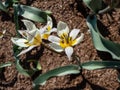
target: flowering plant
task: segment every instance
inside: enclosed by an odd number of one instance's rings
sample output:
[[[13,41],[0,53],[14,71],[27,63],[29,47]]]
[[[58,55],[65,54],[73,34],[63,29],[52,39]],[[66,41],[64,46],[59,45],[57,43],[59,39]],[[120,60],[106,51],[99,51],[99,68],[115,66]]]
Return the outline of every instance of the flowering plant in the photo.
[[[84,35],[85,34],[81,33],[81,36],[77,38],[76,38],[80,31],[79,29],[74,29],[70,32],[68,27],[66,23],[60,21],[57,26],[57,34],[59,37],[51,35],[48,37],[48,40],[53,43],[48,44],[56,51],[59,52],[65,51],[66,54],[69,60],[70,60],[73,53],[73,46],[74,46],[78,44],[83,40]]]
[[[26,26],[27,30],[22,31],[24,30],[19,30],[19,33],[24,37],[22,38],[11,38],[12,42],[18,46],[21,47],[28,47],[28,48],[24,50],[19,54],[18,55],[18,56],[25,53],[29,51],[35,47],[40,45],[42,41],[40,32],[32,22],[27,20],[23,20],[24,25]]]

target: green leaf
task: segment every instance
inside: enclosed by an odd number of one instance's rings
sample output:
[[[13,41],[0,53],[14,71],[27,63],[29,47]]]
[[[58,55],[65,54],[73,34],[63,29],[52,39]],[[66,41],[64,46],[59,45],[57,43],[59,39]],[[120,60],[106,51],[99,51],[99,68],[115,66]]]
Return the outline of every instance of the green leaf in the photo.
[[[24,17],[25,18],[38,22],[44,23],[47,22],[47,15],[51,14],[51,13],[47,11],[43,11],[37,8],[24,5],[19,5],[18,11],[19,13],[18,12],[19,15]]]
[[[97,21],[96,16],[88,16],[87,19],[87,24],[91,32],[92,38],[93,43],[95,47],[97,50],[107,52],[111,54],[113,59],[117,59],[120,60],[120,44],[116,43],[113,42],[104,38],[100,33],[97,27]]]
[[[102,10],[102,0],[83,0],[83,1],[87,7],[93,11],[95,13],[97,13],[101,8]]]
[[[4,63],[0,64],[0,68],[4,68],[5,67],[13,65],[12,64],[12,62],[6,62],[8,63]]]
[[[35,67],[39,70],[41,70],[42,69],[40,64],[41,63],[37,62],[37,67]]]
[[[2,68],[9,66],[13,65],[12,64],[12,62],[6,62],[8,63],[4,63],[0,64],[0,73],[2,70]]]
[[[37,71],[42,69],[39,61],[37,60],[28,60],[28,62],[34,62],[36,66],[37,67],[31,67],[32,69]]]
[[[19,0],[5,0],[5,6],[8,7],[12,6],[14,4],[19,2]]]
[[[76,74],[80,73],[80,67],[77,65],[69,65],[67,66],[63,66],[49,71],[43,74],[42,74],[39,76],[33,81],[34,85],[34,86],[41,85],[45,84],[46,80],[47,80],[52,77],[57,76],[61,76],[69,74]]]
[[[81,64],[82,68],[84,69],[91,70],[102,69],[111,68],[115,68],[120,69],[120,61],[89,61],[91,62],[86,62]]]
[[[15,45],[13,47],[14,56],[15,60],[15,64],[16,68],[18,71],[20,73],[24,75],[30,77],[28,76],[32,76],[36,71],[39,71],[38,67],[37,69],[35,68],[36,69],[27,70],[25,69],[21,66],[19,57],[17,57],[18,53],[20,53],[21,49],[19,49],[19,47]],[[37,62],[37,64],[38,64],[38,63]],[[40,67],[39,66],[39,68],[40,68]]]
[[[20,72],[18,73],[20,73],[24,75],[29,77],[30,76],[27,72],[27,70],[26,70],[21,66],[19,62],[21,60],[15,60],[16,69]],[[17,58],[16,57],[16,59],[17,59]]]
[[[2,1],[0,1],[0,10],[5,11],[3,12],[8,12],[7,8],[3,5]]]
[[[14,10],[14,19],[16,30],[17,36],[20,36],[19,31],[18,33],[19,27],[18,14],[18,4],[14,4],[13,6]]]
[[[7,7],[12,6],[13,3],[12,0],[5,0],[5,6]]]

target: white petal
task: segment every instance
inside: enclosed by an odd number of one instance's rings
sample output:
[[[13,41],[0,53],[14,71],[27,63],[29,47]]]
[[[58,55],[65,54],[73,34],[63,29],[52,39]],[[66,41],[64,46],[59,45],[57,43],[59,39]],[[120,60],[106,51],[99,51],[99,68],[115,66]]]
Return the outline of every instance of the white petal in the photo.
[[[70,33],[70,38],[71,36],[73,41],[75,38],[76,38],[80,31],[79,29],[73,29]]]
[[[44,28],[39,29],[41,35],[42,34],[43,34],[47,32],[46,28],[48,27],[46,26],[42,27]]]
[[[24,43],[28,41],[26,39],[18,38],[11,38],[12,42],[17,45],[21,47],[28,47],[28,45]]]
[[[65,50],[65,52],[69,60],[71,60],[71,57],[73,53],[73,48],[71,47],[66,47]]]
[[[18,32],[23,36],[21,37],[27,38],[27,35],[26,30],[18,30]]]
[[[52,18],[49,16],[47,16],[47,26],[50,26],[52,28],[53,27]]]
[[[41,39],[41,35],[39,31],[36,31],[35,35],[33,36],[32,34],[32,38],[29,40],[29,44],[30,42],[32,45],[34,41],[34,40],[38,42],[36,43],[33,44],[35,44],[41,44],[42,40]]]
[[[73,46],[78,44],[83,41],[84,35],[85,34],[81,33],[81,36],[76,39],[76,44],[75,42]]]
[[[36,30],[37,29],[34,23],[28,20],[22,20],[28,31],[29,30]]]
[[[61,21],[60,21],[57,26],[58,33],[57,31],[59,37],[60,36],[64,34],[62,33],[68,34],[69,33],[69,29],[67,24]]]
[[[59,45],[52,43],[50,43],[49,46],[53,49],[58,52],[62,52],[63,51],[63,47],[62,49]]]
[[[60,38],[52,35],[51,34],[48,38],[49,41],[58,45],[59,45],[60,39]]]
[[[19,56],[28,52],[34,48],[35,47],[37,46],[30,46],[30,47],[20,52],[17,56]]]
[[[27,40],[30,41],[33,39],[37,32],[40,32],[36,30],[31,30],[33,31],[27,31]]]
[[[50,33],[55,32],[57,32],[57,28],[52,28],[50,31]]]

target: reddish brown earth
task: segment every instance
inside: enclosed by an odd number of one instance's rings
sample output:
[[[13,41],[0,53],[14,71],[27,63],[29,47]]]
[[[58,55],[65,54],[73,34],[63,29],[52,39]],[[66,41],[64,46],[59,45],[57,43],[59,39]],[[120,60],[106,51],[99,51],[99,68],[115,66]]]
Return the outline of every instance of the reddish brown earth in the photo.
[[[69,25],[70,29],[77,28],[81,30],[81,32],[85,34],[84,41],[74,48],[74,49],[79,57],[81,62],[86,62],[92,60],[97,60],[104,59],[109,60],[112,58],[109,54],[101,52],[96,51],[96,50],[93,45],[90,34],[88,31],[88,28],[86,24],[86,18],[89,10],[78,0],[34,0],[31,5],[32,6],[39,8],[43,10],[49,10],[53,12],[52,15],[55,25],[53,26],[56,26],[57,22],[62,21],[66,22]],[[82,75],[70,75],[58,77],[54,77],[48,80],[45,85],[40,87],[40,90],[119,90],[120,85],[117,79],[118,75],[118,71],[114,69],[104,69],[100,70],[95,70],[93,71],[83,70]],[[32,90],[32,79],[23,75],[20,74],[16,69],[14,65],[5,68],[0,75],[0,90]],[[0,32],[4,29],[8,30],[7,31],[3,38],[4,39],[0,39],[0,63],[11,61],[15,61],[14,57],[13,59],[12,43],[10,39],[11,37],[15,37],[16,33],[15,32],[15,26],[13,20],[13,18],[9,16],[2,12],[0,12]],[[99,16],[98,15],[99,21],[98,25],[103,35],[107,38],[115,42],[116,42],[120,43],[120,10],[113,10],[111,14],[112,18],[112,22],[109,22],[109,19],[108,19],[106,14]],[[32,56],[36,58],[40,61],[42,68],[42,72],[40,73],[44,73],[54,68],[74,63],[74,61],[68,61],[68,59],[65,55],[61,55],[48,50],[49,49],[44,49],[43,53],[40,53],[40,55],[34,55]],[[33,50],[34,53],[35,51],[40,49],[39,46],[38,48]],[[24,63],[23,66],[25,65]]]

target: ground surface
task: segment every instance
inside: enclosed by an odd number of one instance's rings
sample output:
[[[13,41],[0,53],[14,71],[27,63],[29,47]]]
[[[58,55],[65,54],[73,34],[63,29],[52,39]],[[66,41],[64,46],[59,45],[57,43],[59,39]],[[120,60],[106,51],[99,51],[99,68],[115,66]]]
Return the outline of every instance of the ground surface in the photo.
[[[85,34],[85,36],[83,42],[74,48],[76,52],[76,53],[80,58],[81,62],[86,62],[90,60],[94,60],[107,59],[105,60],[112,59],[110,55],[106,53],[96,51],[96,50],[93,45],[90,34],[88,31],[88,28],[86,24],[86,20],[88,9],[84,7],[84,5],[78,0],[34,0],[31,5],[32,6],[39,8],[43,10],[49,10],[53,12],[52,16],[54,20],[55,24],[56,27],[56,23],[60,21],[64,21],[65,22],[69,25],[70,29],[77,28],[81,30],[81,32]],[[105,69],[103,70],[96,70],[92,71],[84,70],[82,71],[83,76],[79,75],[70,75],[58,77],[55,77],[48,80],[44,86],[40,87],[41,90],[117,90],[120,86],[118,81],[117,80],[118,72],[117,70],[109,69]],[[32,79],[18,73],[14,65],[10,67],[6,67],[0,75],[0,90],[32,90]],[[10,38],[15,36],[15,26],[12,20],[12,18],[1,12],[0,13],[0,32],[4,29],[8,30],[7,31],[3,39],[0,39],[0,63],[10,61],[14,61],[12,47],[12,43],[10,39]],[[119,10],[117,11],[113,11],[111,14],[113,18],[112,17],[112,22],[109,22],[108,18],[107,18],[106,14],[99,16],[98,15],[99,21],[99,23],[98,23],[100,30],[103,30],[102,34],[107,38],[115,42],[116,42],[120,43],[120,12]],[[34,55],[34,57],[38,57],[42,67],[42,71],[41,73],[47,72],[47,71],[57,67],[67,65],[71,63],[75,63],[72,61],[68,61],[67,57],[64,55],[60,55],[56,53],[50,51],[46,49],[45,48],[42,54],[43,55]],[[40,47],[36,48],[39,49]]]

